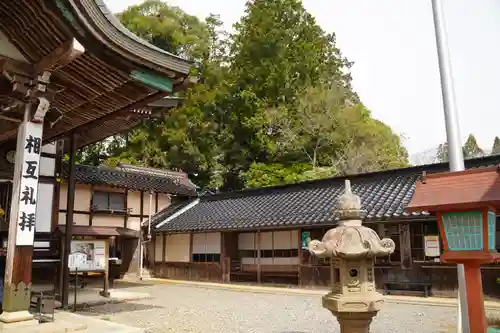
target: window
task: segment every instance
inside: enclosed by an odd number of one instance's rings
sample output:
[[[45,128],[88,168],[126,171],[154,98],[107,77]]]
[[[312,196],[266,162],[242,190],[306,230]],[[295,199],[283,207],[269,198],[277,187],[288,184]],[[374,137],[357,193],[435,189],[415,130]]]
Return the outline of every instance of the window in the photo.
[[[372,228],[375,232],[376,231],[380,238],[391,238],[395,243],[395,250],[390,256],[384,257],[380,257],[376,258],[376,264],[398,263],[401,261],[399,233],[398,224],[372,223],[365,226]]]
[[[220,254],[216,253],[198,253],[200,254],[193,253],[192,256],[192,262],[204,262],[209,263],[216,262],[220,262]]]
[[[220,262],[220,254],[221,238],[220,233],[199,233],[193,234],[192,245],[192,252],[191,261],[194,262],[206,262],[204,263]]]
[[[97,211],[126,211],[125,202],[125,193],[107,192],[94,192],[92,200],[92,210]]]
[[[299,250],[297,249],[288,249],[284,250],[280,249],[277,249],[273,250],[261,250],[261,258],[289,258],[298,257]]]

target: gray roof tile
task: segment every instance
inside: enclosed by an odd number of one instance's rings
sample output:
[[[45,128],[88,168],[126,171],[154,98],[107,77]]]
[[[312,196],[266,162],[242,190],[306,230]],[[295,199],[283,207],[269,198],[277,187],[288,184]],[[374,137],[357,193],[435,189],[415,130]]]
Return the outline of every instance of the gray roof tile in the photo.
[[[97,167],[93,166],[80,165],[76,165],[76,182],[82,184],[103,185],[124,188],[136,191],[151,191],[161,193],[167,193],[180,196],[192,197],[196,195],[196,186],[186,177],[181,177],[156,174],[152,172],[144,172],[128,170],[120,168],[114,168],[102,166]],[[69,164],[63,164],[63,176],[67,178],[69,171]]]
[[[272,228],[283,228],[293,226],[311,226],[331,223],[335,220],[334,211],[339,195],[343,192],[345,179],[350,178],[353,192],[361,197],[363,208],[366,212],[365,221],[373,221],[409,219],[429,216],[425,212],[409,214],[404,211],[413,196],[416,181],[424,171],[428,173],[447,171],[448,163],[435,164],[380,172],[331,178],[288,185],[201,196],[198,204],[156,230],[160,232],[177,232]],[[483,167],[500,164],[500,155],[466,160],[466,168]],[[190,202],[184,202],[160,212],[153,220],[157,225]]]

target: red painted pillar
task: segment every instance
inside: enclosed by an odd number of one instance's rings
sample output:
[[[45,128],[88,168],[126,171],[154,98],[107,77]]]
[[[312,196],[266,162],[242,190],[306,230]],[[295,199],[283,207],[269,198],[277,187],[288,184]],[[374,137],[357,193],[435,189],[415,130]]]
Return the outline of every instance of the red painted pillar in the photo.
[[[466,288],[470,329],[470,333],[486,333],[487,327],[484,304],[480,264],[475,262],[465,263],[464,266],[465,272]]]

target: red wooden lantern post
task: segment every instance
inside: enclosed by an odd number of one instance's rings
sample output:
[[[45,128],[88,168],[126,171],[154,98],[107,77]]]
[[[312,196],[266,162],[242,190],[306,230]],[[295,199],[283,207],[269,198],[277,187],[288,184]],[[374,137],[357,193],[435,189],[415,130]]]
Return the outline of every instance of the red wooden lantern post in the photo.
[[[444,252],[440,260],[446,263],[463,264],[465,269],[466,289],[470,327],[470,331],[476,333],[486,333],[487,327],[484,306],[481,273],[481,265],[497,261],[500,257],[495,248],[496,218],[496,211],[500,209],[500,169],[496,167],[455,172],[441,173],[428,175],[424,174],[418,183],[413,197],[407,208],[408,212],[425,211],[437,216],[439,231],[443,241]]]

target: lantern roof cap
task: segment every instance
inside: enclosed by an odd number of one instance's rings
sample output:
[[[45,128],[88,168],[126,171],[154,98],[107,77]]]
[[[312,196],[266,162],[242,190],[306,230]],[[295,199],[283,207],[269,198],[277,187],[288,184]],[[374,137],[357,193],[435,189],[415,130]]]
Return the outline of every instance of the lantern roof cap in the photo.
[[[361,218],[361,201],[359,197],[351,191],[350,180],[345,180],[345,189],[343,194],[339,197],[338,208],[336,212],[339,216],[339,226],[328,231],[324,236],[322,241],[314,240],[309,243],[309,250],[315,255],[321,257],[337,257],[354,260],[370,257],[386,256],[395,251],[395,243],[391,238],[381,239],[373,229],[363,226]]]
[[[486,208],[495,209],[500,208],[500,171],[499,167],[490,167],[486,168],[480,168],[456,172],[448,172],[431,174],[429,175],[423,174],[421,178],[416,184],[416,188],[412,198],[406,209],[409,212],[422,211],[426,211],[431,213],[457,211]]]

